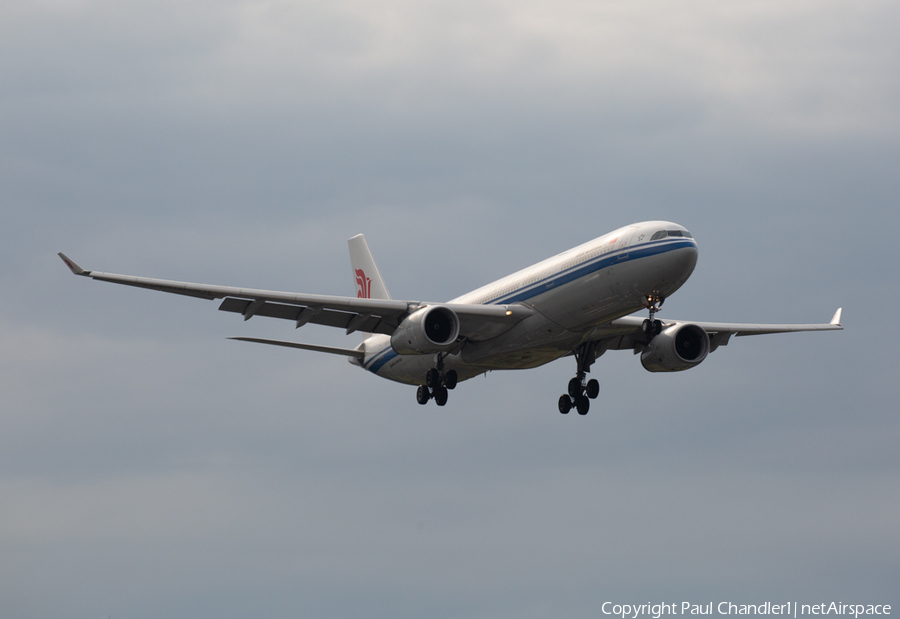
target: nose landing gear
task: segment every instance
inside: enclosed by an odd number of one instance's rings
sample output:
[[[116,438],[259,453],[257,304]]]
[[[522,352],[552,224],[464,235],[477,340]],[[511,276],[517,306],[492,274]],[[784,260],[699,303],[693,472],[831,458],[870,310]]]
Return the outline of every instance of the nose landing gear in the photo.
[[[642,324],[642,333],[647,336],[648,340],[661,333],[662,327],[661,321],[655,318],[655,314],[659,312],[666,298],[654,294],[645,297],[644,305],[649,311],[649,319],[645,319]]]
[[[438,406],[443,406],[447,403],[448,397],[448,390],[452,390],[456,387],[458,380],[458,375],[455,370],[451,370],[444,372],[443,354],[439,353],[436,356],[436,366],[430,369],[426,374],[425,384],[418,387],[416,396],[417,402],[421,405],[427,404],[430,398],[434,398],[435,402]]]
[[[600,389],[599,383],[595,378],[585,381],[586,375],[596,356],[596,342],[585,342],[577,347],[574,352],[577,365],[577,375],[570,380],[568,384],[567,393],[560,396],[558,403],[558,409],[561,414],[567,414],[574,407],[580,415],[586,415],[590,407],[590,400],[598,397]]]

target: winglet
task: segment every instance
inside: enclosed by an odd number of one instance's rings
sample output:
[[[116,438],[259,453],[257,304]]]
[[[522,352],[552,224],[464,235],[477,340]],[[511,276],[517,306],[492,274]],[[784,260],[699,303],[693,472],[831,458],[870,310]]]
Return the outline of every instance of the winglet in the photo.
[[[85,270],[61,252],[57,253],[72,272],[77,275],[89,275],[90,271]]]
[[[831,320],[829,324],[834,325],[841,326],[841,320],[842,308],[838,308],[836,312]]]

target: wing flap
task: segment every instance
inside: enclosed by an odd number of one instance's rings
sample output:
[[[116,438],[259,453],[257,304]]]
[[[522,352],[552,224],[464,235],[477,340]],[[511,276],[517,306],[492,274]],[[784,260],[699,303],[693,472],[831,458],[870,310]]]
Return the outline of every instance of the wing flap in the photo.
[[[352,330],[371,333],[383,333],[389,335],[394,331],[396,325],[384,320],[382,316],[371,313],[356,313],[319,307],[290,305],[278,303],[266,302],[253,311],[253,316],[262,316],[296,321],[301,326],[308,323],[340,328],[348,329],[353,321],[357,321]],[[247,312],[256,301],[231,297],[226,297],[219,307],[220,311],[238,313],[247,316]],[[307,319],[304,315],[305,311],[311,314]]]

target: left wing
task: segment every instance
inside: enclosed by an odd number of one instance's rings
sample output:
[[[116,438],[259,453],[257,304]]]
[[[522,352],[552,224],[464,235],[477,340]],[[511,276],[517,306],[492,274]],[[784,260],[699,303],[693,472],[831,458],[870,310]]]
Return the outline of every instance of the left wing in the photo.
[[[453,310],[460,319],[460,338],[472,341],[488,339],[506,331],[518,322],[533,313],[532,309],[520,304],[499,305],[440,304],[409,301],[345,297],[295,293],[210,285],[140,277],[86,270],[63,254],[58,254],[74,274],[98,280],[206,299],[224,299],[218,309],[241,314],[247,320],[254,316],[264,316],[292,320],[297,327],[312,323],[345,329],[347,334],[358,331],[391,335],[408,315],[428,305],[442,305]]]

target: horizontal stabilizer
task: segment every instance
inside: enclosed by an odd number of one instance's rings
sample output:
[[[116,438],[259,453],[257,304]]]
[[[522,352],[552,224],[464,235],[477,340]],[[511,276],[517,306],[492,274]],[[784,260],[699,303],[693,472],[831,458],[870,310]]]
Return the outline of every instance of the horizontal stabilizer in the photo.
[[[281,346],[308,350],[362,359],[365,354],[363,350],[341,348],[285,341],[245,337],[231,337],[227,339]]]

